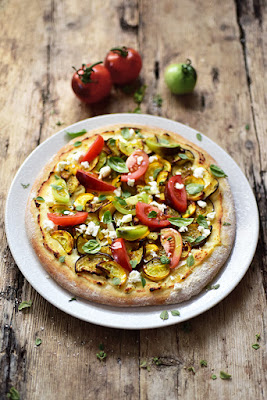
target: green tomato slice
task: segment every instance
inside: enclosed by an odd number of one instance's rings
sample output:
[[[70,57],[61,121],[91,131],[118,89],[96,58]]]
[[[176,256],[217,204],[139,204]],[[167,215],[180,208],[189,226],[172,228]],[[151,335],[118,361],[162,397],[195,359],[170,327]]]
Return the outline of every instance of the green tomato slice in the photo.
[[[179,144],[171,142],[167,140],[158,138],[154,137],[156,138],[150,138],[146,140],[146,145],[153,151],[157,154],[163,155],[164,156],[176,154],[179,150],[181,146]]]
[[[134,226],[129,226],[121,227],[116,229],[117,236],[126,239],[124,240],[132,241],[137,240],[143,237],[149,232],[149,228],[147,226],[143,225],[138,225]]]
[[[54,198],[56,202],[65,204],[68,203],[69,203],[70,199],[69,193],[67,187],[66,181],[63,179],[57,179],[54,184],[51,184],[52,189],[52,193]]]

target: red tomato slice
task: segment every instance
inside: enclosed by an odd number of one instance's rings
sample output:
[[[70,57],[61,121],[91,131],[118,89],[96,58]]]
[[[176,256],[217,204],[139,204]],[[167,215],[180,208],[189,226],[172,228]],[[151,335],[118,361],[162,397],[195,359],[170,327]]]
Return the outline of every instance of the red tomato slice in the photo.
[[[125,245],[124,240],[123,238],[117,238],[119,239],[114,239],[111,245],[112,257],[113,255],[114,260],[126,270],[130,272],[132,269],[130,262],[129,256]]]
[[[86,162],[84,161],[90,162],[96,158],[99,155],[103,148],[104,144],[104,140],[102,136],[98,134],[95,140],[89,148],[85,155],[80,161],[81,162]]]
[[[88,212],[78,212],[74,215],[63,215],[55,213],[49,213],[47,214],[48,218],[49,219],[57,225],[64,226],[72,226],[81,224],[85,222],[87,218],[88,214]]]
[[[161,232],[161,238],[160,238],[162,246],[163,246],[168,258],[170,258],[171,262],[170,263],[170,268],[175,268],[178,264],[181,256],[183,244],[181,234],[174,229],[172,228],[168,228],[166,229],[162,229]]]
[[[185,186],[182,187],[184,188],[178,189],[176,188],[176,184],[184,184],[181,175],[176,175],[171,178],[168,181],[165,188],[165,196],[168,204],[178,211],[178,212],[183,213],[186,211],[187,207],[187,196]]]
[[[115,190],[116,188],[114,186],[102,181],[97,178],[91,173],[85,172],[87,171],[78,170],[76,174],[76,176],[80,183],[85,187],[87,191],[102,192],[110,192]]]
[[[172,224],[168,221],[169,216],[161,212],[158,208],[145,203],[139,202],[136,205],[136,215],[140,222],[145,225],[154,230],[163,228],[168,226]],[[157,213],[157,217],[156,218],[152,218],[148,217],[148,215],[151,211],[155,211]]]
[[[121,176],[121,181],[126,182],[127,182],[128,179],[132,179],[137,180],[142,176],[144,175],[148,167],[149,163],[148,155],[143,151],[138,149],[138,150],[134,151],[128,158],[126,162],[126,166],[128,167],[129,171],[129,173]]]

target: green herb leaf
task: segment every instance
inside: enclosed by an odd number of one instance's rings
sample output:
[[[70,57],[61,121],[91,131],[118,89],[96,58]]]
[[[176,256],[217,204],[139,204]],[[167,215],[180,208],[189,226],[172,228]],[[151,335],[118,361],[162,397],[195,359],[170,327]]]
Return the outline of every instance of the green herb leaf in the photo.
[[[115,199],[119,202],[120,205],[125,206],[127,205],[126,201],[120,197],[117,197],[116,195]]]
[[[246,124],[245,129],[248,130],[250,129],[250,125],[248,124]]]
[[[197,217],[197,223],[201,226],[202,226],[207,229],[209,228],[206,218],[201,214]]]
[[[217,285],[209,285],[206,287],[206,291],[213,290],[217,290],[220,286],[220,284],[215,284]]]
[[[88,132],[84,129],[78,132],[73,132],[75,133],[71,132],[66,132],[68,136],[72,139],[73,139],[82,135]]]
[[[131,138],[132,134],[131,136],[130,129],[128,128],[122,128],[121,130],[121,134],[125,140],[129,140],[127,139]]]
[[[122,196],[123,198],[127,198],[131,196],[131,193],[128,191],[124,191],[123,193],[122,191]]]
[[[232,223],[225,222],[224,221],[223,226],[230,226],[231,224]]]
[[[256,343],[252,345],[252,348],[256,350],[258,350],[260,347],[261,346],[257,343]]]
[[[136,129],[135,132],[138,137],[142,139],[144,139],[144,137],[140,132],[140,130]]]
[[[202,135],[199,133],[198,134],[197,132],[196,137],[199,141],[202,141]]]
[[[180,312],[177,310],[171,310],[171,314],[174,316],[180,316]]]
[[[161,312],[160,317],[162,320],[166,320],[169,319],[169,314],[167,310],[165,310]]]
[[[223,371],[220,371],[220,378],[224,380],[230,380],[231,379],[231,375],[230,375],[227,373]]]
[[[146,89],[148,87],[145,85],[143,85],[139,88],[138,88],[134,94],[134,101],[139,105],[141,104],[144,98]]]
[[[60,175],[59,177],[56,173],[54,176],[56,180],[60,179]]]
[[[256,337],[257,342],[258,341],[262,338],[261,337],[259,333],[255,335]]]
[[[100,344],[99,348],[101,346],[102,350],[98,351],[100,352],[96,354],[97,358],[101,361],[104,361],[107,356],[108,355],[104,352],[103,348],[103,344],[102,346]]]
[[[28,301],[23,301],[19,304],[18,309],[20,311],[26,308],[30,308],[32,305],[32,301],[30,300]]]
[[[221,168],[213,164],[211,164],[210,167],[210,169],[212,173],[214,176],[219,178],[222,177],[227,177],[227,176]]]
[[[35,198],[36,201],[41,202],[45,202],[45,199],[43,197],[39,196]]]
[[[194,218],[184,218],[176,217],[172,217],[167,219],[172,223],[170,224],[180,227],[187,226],[191,224],[194,220]]]
[[[116,140],[112,138],[109,139],[109,143],[112,147],[113,146],[116,144]]]
[[[162,264],[170,264],[170,260],[167,256],[163,255],[164,256],[161,256],[160,260]]]
[[[6,397],[12,400],[20,400],[20,395],[18,391],[13,387],[11,387],[9,391],[9,394],[8,392],[6,396],[8,396]]]
[[[64,263],[65,261],[65,256],[60,256],[59,258],[59,262]]]
[[[63,189],[63,187],[59,185],[53,184],[49,185],[54,189],[58,191],[64,190]]]
[[[161,107],[163,102],[163,101],[162,97],[158,94],[153,97],[153,102],[156,106]]]
[[[141,368],[146,368],[147,367],[147,363],[145,360],[141,362],[140,367]]]
[[[170,144],[170,141],[164,138],[158,138],[159,143],[165,145],[163,144],[168,145]]]
[[[196,244],[201,242],[207,237],[205,236],[199,236],[194,240],[194,244],[195,242]]]
[[[116,285],[117,286],[121,284],[121,282],[120,278],[116,277],[115,276],[112,280],[113,285]]]
[[[156,168],[153,173],[153,178],[155,181],[157,177],[160,172],[162,171],[163,167],[159,168]]]
[[[200,362],[200,366],[203,367],[207,367],[207,361],[205,360],[201,360]]]
[[[82,144],[82,142],[81,141],[77,141],[73,144],[75,148],[76,147],[80,147]]]
[[[214,374],[212,374],[211,377],[212,380],[216,380],[217,378],[218,377]]]
[[[103,201],[106,200],[106,195],[101,194],[101,196],[100,194],[98,198],[101,203]]]
[[[125,173],[129,172],[129,171],[124,160],[122,158],[115,156],[109,157],[107,163],[110,168],[117,172],[121,173]]]
[[[187,155],[183,153],[179,153],[178,156],[182,159],[188,159],[188,156]]]
[[[21,183],[21,185],[24,189],[28,188],[30,184],[28,183],[29,184],[25,184]]]
[[[188,367],[188,371],[194,372],[192,373],[195,374],[196,372],[194,367],[193,366],[189,366],[191,367]]]
[[[186,191],[189,193],[187,194],[193,195],[199,193],[204,189],[204,185],[200,184],[190,183],[187,185],[186,186]]]
[[[140,106],[137,106],[133,111],[133,113],[137,113],[140,114],[141,113],[141,109]]]
[[[156,211],[153,210],[148,213],[148,218],[157,218],[157,214],[158,215]]]
[[[76,297],[72,297],[69,301],[69,302],[76,301],[77,301]]]
[[[141,277],[141,281],[142,287],[145,287],[146,283],[146,279],[142,276]]]
[[[106,211],[105,212],[103,216],[103,222],[104,224],[108,224],[112,222],[112,215],[110,211],[108,210]]]
[[[90,240],[82,246],[82,250],[83,249],[85,253],[91,254],[95,254],[100,251],[101,247],[101,246],[96,240],[92,239]]]
[[[189,267],[193,266],[195,262],[194,257],[191,253],[187,258],[186,261],[188,267]]]
[[[152,362],[158,366],[162,364],[162,363],[158,357],[154,357],[152,361]]]
[[[76,210],[79,211],[83,211],[83,206],[79,205],[77,207],[76,205]]]
[[[35,343],[36,346],[40,346],[42,343],[42,339],[40,338],[36,338]]]
[[[194,238],[190,236],[186,236],[184,239],[184,240],[190,242],[188,243],[192,243],[196,240]]]
[[[138,263],[136,260],[130,260],[130,263],[132,267],[132,269],[135,269]]]

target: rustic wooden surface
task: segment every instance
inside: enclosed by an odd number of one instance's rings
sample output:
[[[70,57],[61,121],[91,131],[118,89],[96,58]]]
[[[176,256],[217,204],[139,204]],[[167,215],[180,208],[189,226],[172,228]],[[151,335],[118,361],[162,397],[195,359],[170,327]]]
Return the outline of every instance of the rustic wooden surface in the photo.
[[[267,0],[91,0],[78,1],[74,0],[1,0],[0,5],[1,31],[0,64],[1,71],[0,82],[0,152],[1,246],[0,250],[1,276],[0,308],[1,312],[0,367],[0,398],[4,400],[12,385],[18,390],[22,399],[78,399],[257,399],[267,399],[266,374],[266,294],[267,290],[266,257],[266,195],[267,101],[266,97],[267,45]],[[70,88],[71,66],[101,60],[108,49],[117,44],[126,44],[140,50],[143,60],[142,80],[149,87],[141,110],[145,113],[164,116],[187,124],[206,134],[225,149],[237,162],[247,177],[257,198],[261,219],[260,239],[255,257],[249,270],[236,289],[216,307],[186,324],[146,331],[130,331],[104,328],[80,321],[61,312],[38,295],[21,274],[10,253],[4,231],[4,205],[9,186],[19,166],[35,147],[58,130],[57,122],[61,122],[63,127],[85,118],[104,113],[127,112],[135,107],[132,97],[114,89],[110,98],[100,105],[89,107],[82,105],[74,96]],[[179,98],[171,95],[163,83],[163,69],[169,62],[182,61],[189,57],[197,68],[199,79],[194,94]],[[96,358],[99,342],[104,344],[107,357],[103,363]],[[18,303],[29,299],[33,300],[32,308],[23,312],[18,312]],[[161,108],[153,105],[153,97],[160,93],[164,101]],[[218,377],[221,370],[231,373],[232,379],[226,382]],[[260,333],[260,349],[254,350],[251,346],[256,340],[255,333]],[[35,347],[35,337],[42,337],[42,346]],[[139,368],[141,361],[147,361],[151,368]],[[200,368],[200,359],[206,359],[209,366]],[[154,357],[158,357],[162,365],[152,363]],[[217,380],[210,379],[213,372],[218,376]],[[195,374],[187,368],[191,366],[195,367]]]

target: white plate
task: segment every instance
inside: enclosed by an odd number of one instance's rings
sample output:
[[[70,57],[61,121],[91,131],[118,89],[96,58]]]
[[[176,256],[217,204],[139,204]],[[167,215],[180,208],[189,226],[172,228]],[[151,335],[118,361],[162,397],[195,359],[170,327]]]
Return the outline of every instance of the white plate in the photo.
[[[91,118],[74,124],[51,137],[35,149],[25,161],[15,176],[7,198],[5,223],[8,242],[13,256],[22,273],[39,294],[55,306],[69,314],[85,321],[109,327],[129,329],[143,329],[163,327],[185,321],[202,313],[217,304],[233,290],[243,277],[251,262],[257,245],[259,228],[259,220],[256,202],[248,181],[232,158],[220,147],[203,134],[201,143],[197,140],[196,135],[197,131],[189,127],[167,119],[148,115],[128,114],[114,114]],[[75,301],[69,302],[72,295],[62,288],[51,279],[47,279],[47,273],[42,267],[26,236],[24,219],[26,203],[30,189],[39,171],[47,162],[68,140],[64,132],[69,131],[76,132],[84,129],[88,130],[117,123],[143,124],[157,127],[176,132],[200,146],[212,155],[228,176],[235,202],[237,223],[236,240],[230,258],[215,279],[214,284],[220,283],[220,289],[203,292],[189,301],[176,305],[127,308],[119,308],[95,304],[79,298]],[[159,316],[162,310],[180,309],[180,317],[170,315],[168,320],[162,321]],[[20,185],[30,183],[29,188],[25,189]]]

